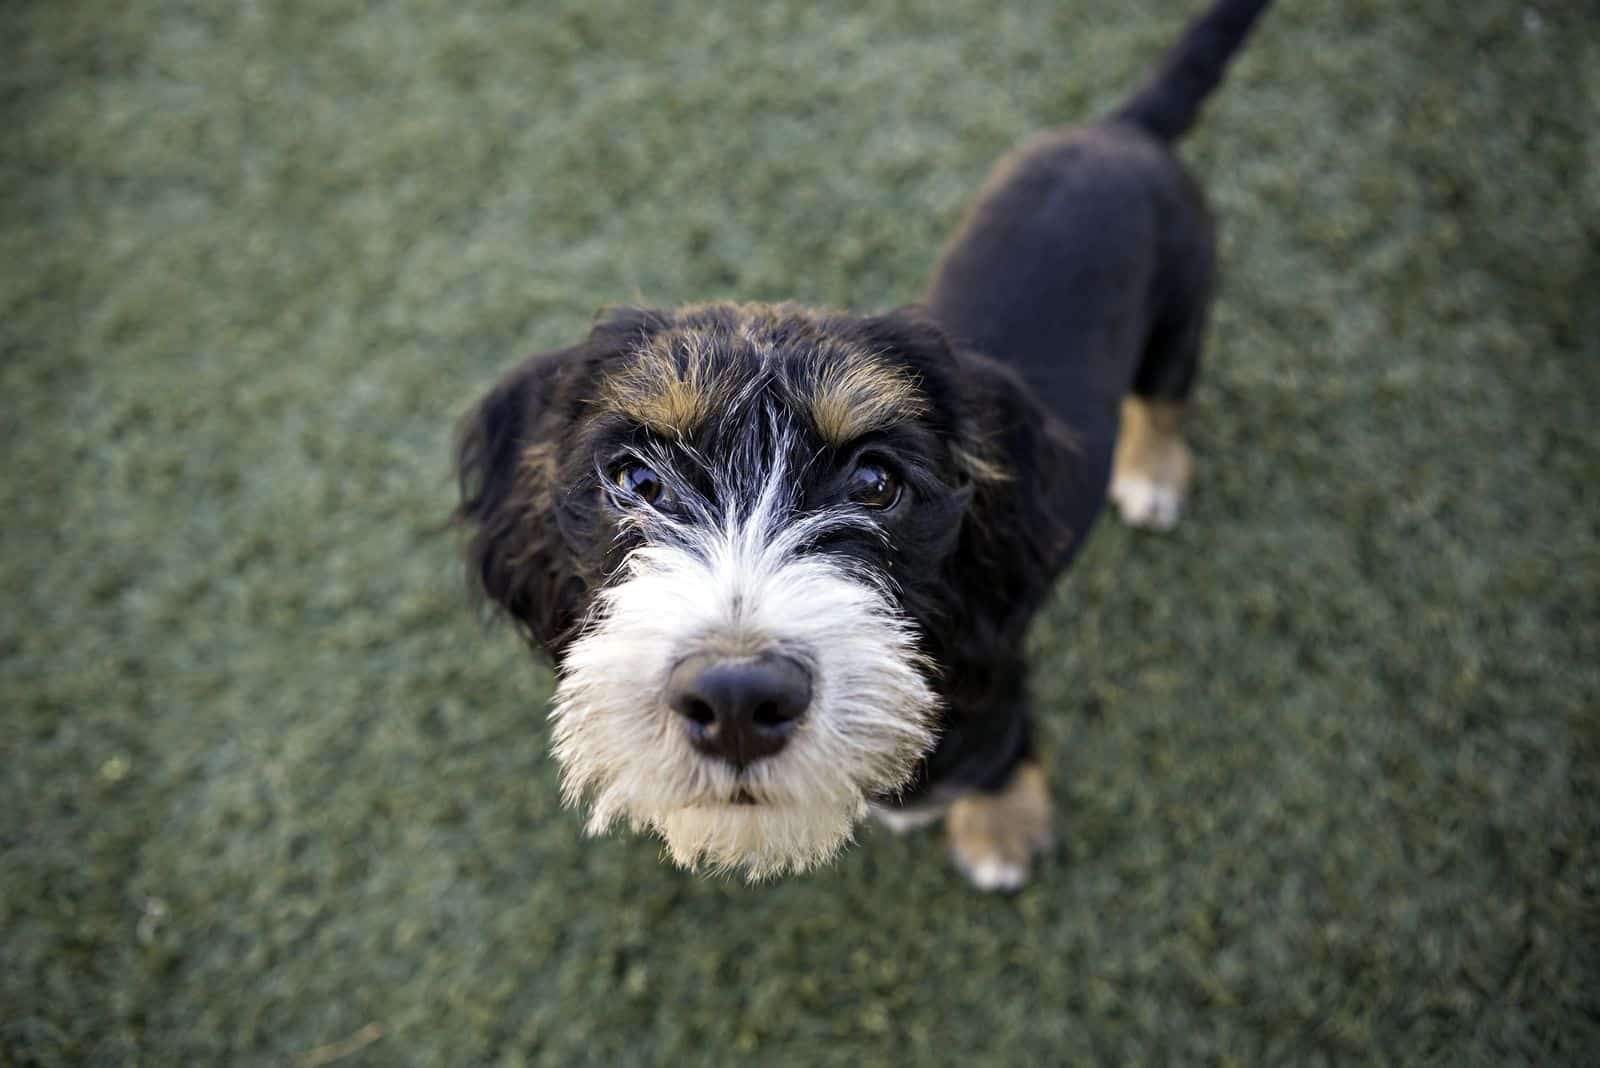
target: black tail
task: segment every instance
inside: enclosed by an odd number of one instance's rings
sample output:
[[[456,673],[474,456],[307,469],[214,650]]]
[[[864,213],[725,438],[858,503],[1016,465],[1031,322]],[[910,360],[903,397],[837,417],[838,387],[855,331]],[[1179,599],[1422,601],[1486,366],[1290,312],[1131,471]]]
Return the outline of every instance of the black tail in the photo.
[[[1112,119],[1136,125],[1166,143],[1176,141],[1193,126],[1202,102],[1218,85],[1229,62],[1270,0],[1218,0],[1205,14],[1194,20],[1151,78],[1112,115]]]

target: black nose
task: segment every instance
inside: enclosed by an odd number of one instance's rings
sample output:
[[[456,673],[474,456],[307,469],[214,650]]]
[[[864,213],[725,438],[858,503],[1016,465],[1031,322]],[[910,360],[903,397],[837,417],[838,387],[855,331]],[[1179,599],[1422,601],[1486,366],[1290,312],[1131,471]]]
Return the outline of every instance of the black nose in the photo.
[[[708,654],[693,655],[678,664],[668,680],[667,697],[670,706],[685,719],[691,741],[697,749],[741,767],[781,751],[810,703],[812,688],[810,672],[799,662],[779,654],[765,653],[756,656],[732,658]]]

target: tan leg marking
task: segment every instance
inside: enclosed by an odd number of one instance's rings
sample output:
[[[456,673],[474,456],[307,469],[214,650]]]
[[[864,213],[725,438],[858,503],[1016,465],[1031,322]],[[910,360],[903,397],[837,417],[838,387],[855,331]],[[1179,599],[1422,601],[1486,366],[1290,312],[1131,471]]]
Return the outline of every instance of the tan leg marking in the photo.
[[[1052,808],[1045,775],[1038,762],[1028,761],[1020,764],[1010,780],[996,793],[976,791],[958,798],[950,807],[946,824],[953,861],[977,888],[984,890],[1007,891],[1019,889],[1027,880],[1033,856],[1048,848],[1052,840]]]
[[[1178,521],[1192,478],[1192,458],[1180,431],[1186,406],[1182,402],[1151,399],[1130,395],[1123,400],[1121,428],[1115,450],[1110,495],[1124,521],[1131,526],[1161,531],[1171,530]]]

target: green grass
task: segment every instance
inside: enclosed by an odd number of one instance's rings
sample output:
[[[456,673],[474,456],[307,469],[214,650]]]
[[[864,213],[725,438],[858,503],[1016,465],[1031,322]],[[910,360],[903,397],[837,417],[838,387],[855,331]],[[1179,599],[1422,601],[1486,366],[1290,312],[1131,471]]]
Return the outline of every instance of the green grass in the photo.
[[[645,839],[586,840],[557,797],[543,712],[551,681],[505,630],[480,626],[456,565],[448,439],[457,414],[518,354],[571,341],[603,302],[782,297],[873,310],[913,297],[944,234],[996,154],[1038,126],[1095,114],[1129,88],[1200,0],[961,3],[567,3],[224,4],[15,2],[0,7],[0,603],[0,1063],[289,1065],[374,1024],[381,1036],[337,1065],[1288,1063],[1580,1064],[1600,1049],[1600,430],[1600,22],[1580,4],[1297,0],[1270,14],[1187,149],[1223,217],[1226,279],[1198,404],[1201,481],[1187,524],[1165,539],[1103,525],[1035,629],[1040,728],[1054,771],[1063,842],[1028,890],[1009,900],[970,893],[929,836],[864,836],[832,870],[758,889],[675,872]]]

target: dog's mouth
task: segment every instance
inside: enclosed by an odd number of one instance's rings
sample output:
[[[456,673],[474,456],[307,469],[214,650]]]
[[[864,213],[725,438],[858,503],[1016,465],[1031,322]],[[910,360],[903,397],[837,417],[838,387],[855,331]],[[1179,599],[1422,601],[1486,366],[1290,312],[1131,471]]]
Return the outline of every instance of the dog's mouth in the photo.
[[[682,803],[682,807],[692,809],[714,809],[730,807],[761,807],[767,805],[766,801],[743,786],[736,786],[731,793],[725,794],[720,793],[707,795],[693,801]]]

